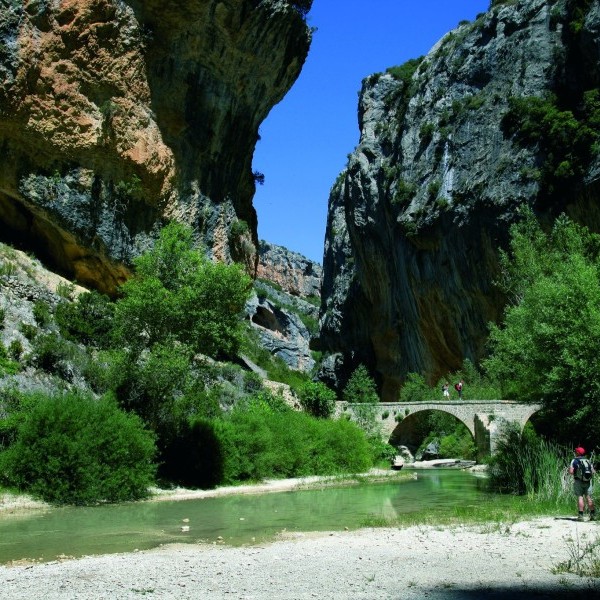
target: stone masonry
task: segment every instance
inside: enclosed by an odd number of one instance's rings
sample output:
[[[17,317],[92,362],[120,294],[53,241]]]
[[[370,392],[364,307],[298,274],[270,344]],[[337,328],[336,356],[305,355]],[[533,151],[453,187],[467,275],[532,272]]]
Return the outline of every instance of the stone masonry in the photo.
[[[392,440],[402,440],[403,429],[408,429],[412,417],[426,411],[441,411],[452,415],[464,424],[473,436],[477,449],[477,456],[478,462],[495,451],[496,441],[502,429],[502,425],[511,422],[517,423],[521,430],[534,413],[540,411],[541,405],[520,403],[515,401],[499,400],[480,401],[472,400],[470,401],[381,403],[375,405],[376,419],[381,426],[382,437],[387,441]],[[335,414],[352,413],[352,404],[338,401]]]

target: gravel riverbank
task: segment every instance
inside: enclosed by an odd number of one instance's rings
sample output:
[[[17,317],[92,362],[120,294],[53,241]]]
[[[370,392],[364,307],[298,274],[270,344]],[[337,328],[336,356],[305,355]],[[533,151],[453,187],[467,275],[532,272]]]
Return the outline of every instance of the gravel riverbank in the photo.
[[[0,598],[13,600],[30,598],[93,600],[153,598],[182,600],[194,598],[256,600],[287,599],[361,599],[368,600],[467,599],[596,598],[600,588],[594,581],[568,574],[552,574],[552,568],[570,557],[569,544],[594,540],[600,531],[596,523],[578,523],[570,519],[543,518],[510,525],[365,529],[359,531],[295,535],[266,545],[237,548],[214,545],[172,545],[145,552],[99,556],[42,564],[0,567]]]

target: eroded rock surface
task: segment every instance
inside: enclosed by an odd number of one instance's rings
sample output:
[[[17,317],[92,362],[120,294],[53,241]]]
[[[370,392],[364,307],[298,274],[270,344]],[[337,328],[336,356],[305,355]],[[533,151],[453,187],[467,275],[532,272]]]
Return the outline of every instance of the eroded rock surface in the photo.
[[[278,0],[182,0],[175,3],[156,0],[3,0],[0,15],[0,218],[4,238],[37,252],[71,278],[110,293],[127,276],[130,259],[151,244],[159,227],[169,218],[189,222],[215,258],[243,261],[252,272],[257,264],[256,216],[252,204],[254,185],[251,162],[260,123],[297,78],[308,51],[311,36],[301,13],[311,4]]]
[[[320,264],[313,261],[296,252],[291,251],[284,247],[261,240],[259,244],[259,262],[257,272],[258,277],[265,279],[281,287],[284,292],[303,298],[311,297],[319,300],[322,277],[322,268]]]

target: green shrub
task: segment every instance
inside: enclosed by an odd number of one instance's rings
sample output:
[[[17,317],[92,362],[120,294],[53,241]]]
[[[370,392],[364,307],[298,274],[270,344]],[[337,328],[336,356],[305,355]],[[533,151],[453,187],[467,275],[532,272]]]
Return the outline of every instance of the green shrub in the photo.
[[[88,293],[81,294],[72,302],[62,302],[57,306],[55,317],[62,335],[66,338],[83,344],[95,346],[101,348],[108,348],[111,342],[110,335],[114,313],[114,305],[107,296],[92,291]]]
[[[4,346],[0,341],[0,377],[5,375],[9,375],[17,373],[20,369],[19,364],[14,361],[10,359],[9,354]]]
[[[408,373],[405,381],[400,391],[400,402],[415,402],[432,401],[432,391],[425,381],[424,377],[417,373]]]
[[[424,57],[420,57],[415,59],[410,59],[401,65],[388,68],[386,72],[396,79],[408,84],[411,80],[414,74],[421,63]]]
[[[349,403],[378,403],[379,399],[377,394],[375,382],[364,365],[360,364],[351,375],[343,391],[343,399]]]
[[[192,488],[212,489],[225,480],[225,450],[218,432],[217,420],[200,418],[190,422],[182,422],[176,436],[168,441],[161,453],[161,464],[159,470],[159,475],[176,484]]]
[[[17,270],[16,266],[13,262],[4,260],[0,264],[0,277],[5,276],[10,277],[16,274]]]
[[[435,179],[437,180],[432,181],[427,187],[427,191],[429,198],[433,200],[433,199],[437,198],[438,195],[441,188],[441,184],[440,180]]]
[[[420,140],[420,147],[423,148],[427,146],[431,141],[435,132],[435,124],[427,122],[422,124],[419,132]]]
[[[58,285],[56,291],[57,295],[67,300],[72,300],[75,288],[73,284],[61,281]]]
[[[133,411],[141,417],[155,432],[159,432],[170,419],[173,411],[173,405],[175,397],[185,393],[189,388],[191,381],[191,372],[190,367],[191,349],[183,344],[155,344],[151,349],[138,357],[134,353],[125,351],[115,351],[110,354],[109,377],[112,381],[111,387],[124,410]]]
[[[34,318],[39,327],[47,327],[50,323],[52,319],[51,311],[48,303],[40,300],[34,302],[32,310]]]
[[[392,204],[403,207],[408,205],[413,199],[417,192],[417,186],[413,183],[409,183],[401,179],[397,181],[396,188],[392,200]]]
[[[6,314],[6,310],[4,308],[0,307],[0,326],[1,328],[4,324]]]
[[[36,336],[38,332],[37,326],[23,322],[21,322],[19,326],[19,330],[27,340],[32,341]]]
[[[300,386],[296,391],[301,405],[307,412],[316,417],[327,418],[333,415],[335,408],[336,396],[335,392],[330,389],[324,384],[320,382],[315,382],[307,381]]]
[[[316,419],[306,414],[290,410],[277,411],[257,404],[250,407],[235,409],[227,420],[216,420],[215,431],[219,438],[224,457],[224,482],[233,483],[237,481],[256,480],[272,477],[276,478],[363,472],[372,466],[371,448],[364,433],[354,424],[345,419],[335,420]]]
[[[248,235],[250,231],[248,223],[244,220],[237,219],[232,222],[229,233],[230,239],[234,239],[239,238],[245,235]]]
[[[124,200],[142,200],[144,191],[141,178],[134,173],[129,179],[121,180],[114,185],[115,194],[120,198]]]
[[[67,342],[55,333],[48,333],[50,334],[37,335],[32,342],[32,353],[29,359],[33,365],[49,373],[61,376],[65,374],[65,370],[68,362],[72,355],[72,349]]]
[[[24,352],[24,348],[22,343],[19,339],[15,339],[11,341],[11,342],[8,348],[8,355],[15,360],[19,360]]]
[[[439,455],[442,458],[460,458],[468,460],[475,460],[477,455],[476,447],[472,436],[466,426],[461,423],[458,423],[454,432],[441,438],[440,440]]]
[[[4,388],[0,390],[0,451],[11,445],[16,439],[19,426],[32,406],[37,402],[39,398],[46,398],[41,394],[24,394],[16,389],[10,388]]]
[[[575,105],[572,110],[562,109],[557,98],[553,96],[544,98],[534,97],[509,97],[509,109],[503,118],[502,125],[506,132],[514,137],[517,142],[524,146],[536,147],[545,160],[540,171],[540,181],[549,193],[566,189],[587,172],[588,167],[600,138],[600,93],[596,88],[583,93],[583,97],[577,103],[567,100]]]
[[[5,483],[52,503],[63,504],[88,504],[139,499],[148,496],[148,486],[152,483],[155,470],[153,459],[155,449],[152,435],[144,429],[141,422],[136,416],[120,411],[113,402],[71,393],[56,397],[49,397],[38,402],[19,424],[15,442],[0,454],[0,471]]]

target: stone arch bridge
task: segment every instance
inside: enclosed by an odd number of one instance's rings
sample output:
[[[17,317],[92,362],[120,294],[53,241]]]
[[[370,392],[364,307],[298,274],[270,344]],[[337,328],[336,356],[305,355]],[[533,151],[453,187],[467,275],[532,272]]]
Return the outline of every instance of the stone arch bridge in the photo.
[[[503,424],[511,422],[515,423],[522,429],[533,414],[539,411],[542,406],[535,404],[527,404],[505,400],[490,400],[486,401],[469,400],[465,401],[377,403],[373,405],[377,422],[381,425],[382,436],[387,442],[402,438],[402,431],[410,432],[412,417],[427,411],[439,411],[452,415],[468,428],[474,439],[477,450],[478,461],[495,451],[496,443]],[[336,412],[339,416],[345,412],[352,413],[355,404],[343,402],[337,402]]]

